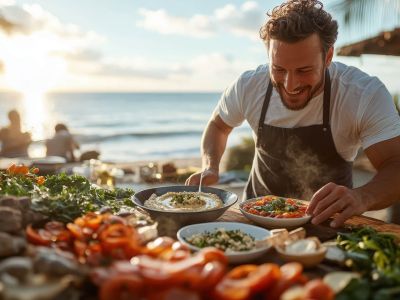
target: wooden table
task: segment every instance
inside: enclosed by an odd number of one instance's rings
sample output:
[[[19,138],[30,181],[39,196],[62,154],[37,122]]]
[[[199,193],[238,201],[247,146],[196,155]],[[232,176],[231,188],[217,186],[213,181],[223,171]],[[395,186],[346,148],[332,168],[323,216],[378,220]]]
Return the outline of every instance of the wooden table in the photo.
[[[336,238],[337,232],[343,231],[348,226],[369,226],[381,232],[390,232],[400,237],[400,225],[393,224],[384,222],[376,219],[364,216],[355,216],[348,220],[347,220],[344,227],[336,229],[330,227],[329,224],[332,220],[329,220],[319,225],[314,225],[310,223],[303,225],[307,232],[307,236],[317,236],[322,242],[332,239]],[[238,205],[236,204],[226,211],[224,215],[218,219],[218,221],[231,222],[239,222],[249,224],[258,225],[251,221],[246,218],[240,211]]]
[[[382,221],[368,217],[362,216],[355,216],[348,220],[343,228],[334,229],[329,226],[331,219],[319,225],[314,225],[310,223],[303,225],[308,236],[316,236],[323,242],[335,239],[338,232],[342,232],[348,230],[348,226],[369,226],[381,232],[390,232],[400,237],[400,225],[386,223]],[[310,278],[319,278],[330,272],[344,270],[341,266],[324,261],[315,267],[305,270],[305,274]],[[224,215],[216,221],[233,222],[239,222],[248,224],[257,225],[245,217],[240,211],[237,204],[227,210]],[[251,263],[259,264],[268,262],[272,262],[281,265],[286,263],[280,259],[275,249],[272,249],[263,257]]]

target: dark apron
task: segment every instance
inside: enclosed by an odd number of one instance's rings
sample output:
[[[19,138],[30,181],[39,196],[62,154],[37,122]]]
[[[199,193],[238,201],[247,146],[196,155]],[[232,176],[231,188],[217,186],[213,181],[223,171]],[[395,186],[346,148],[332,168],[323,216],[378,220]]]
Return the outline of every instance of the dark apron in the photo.
[[[332,136],[329,119],[330,115],[330,102],[331,84],[328,70],[326,70],[323,103],[323,124],[292,128],[284,128],[267,125],[264,122],[270,101],[273,87],[270,80],[269,83],[260,117],[256,141],[256,150],[252,168],[247,185],[245,189],[244,198],[247,199],[271,194],[286,197],[292,197],[302,199],[308,199],[320,188],[327,183],[332,182],[352,188],[352,162],[347,162],[337,153]]]

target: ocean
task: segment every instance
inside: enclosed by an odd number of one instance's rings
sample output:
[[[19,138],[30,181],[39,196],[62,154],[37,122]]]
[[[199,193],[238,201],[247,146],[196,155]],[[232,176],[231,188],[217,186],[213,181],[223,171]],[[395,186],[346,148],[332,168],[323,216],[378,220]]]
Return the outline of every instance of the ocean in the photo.
[[[18,109],[22,116],[24,129],[30,131],[35,142],[29,147],[29,154],[33,157],[40,157],[45,155],[44,141],[52,135],[56,123],[65,123],[81,146],[81,151],[96,150],[101,153],[101,159],[105,161],[128,162],[143,160],[174,158],[200,157],[200,145],[202,133],[220,97],[220,93],[56,93],[45,95],[29,95],[25,96],[12,93],[2,93],[0,97],[0,126],[4,126],[8,123],[7,112],[12,108]],[[246,124],[235,129],[228,140],[228,146],[238,144],[244,136],[251,136],[251,128]]]

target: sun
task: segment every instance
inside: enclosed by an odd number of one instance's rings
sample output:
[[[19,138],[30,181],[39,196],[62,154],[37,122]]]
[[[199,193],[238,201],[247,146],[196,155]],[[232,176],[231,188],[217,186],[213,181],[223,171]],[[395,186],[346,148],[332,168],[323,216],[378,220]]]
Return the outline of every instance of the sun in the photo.
[[[10,88],[22,94],[23,97],[21,111],[24,129],[31,132],[33,140],[40,140],[44,138],[46,134],[46,124],[48,124],[49,113],[46,108],[47,108],[45,96],[47,92],[53,88],[61,81],[65,74],[66,67],[66,63],[64,58],[57,54],[57,48],[56,41],[50,35],[37,33],[27,36],[22,35],[10,37],[1,52],[2,57],[4,64],[5,79]]]

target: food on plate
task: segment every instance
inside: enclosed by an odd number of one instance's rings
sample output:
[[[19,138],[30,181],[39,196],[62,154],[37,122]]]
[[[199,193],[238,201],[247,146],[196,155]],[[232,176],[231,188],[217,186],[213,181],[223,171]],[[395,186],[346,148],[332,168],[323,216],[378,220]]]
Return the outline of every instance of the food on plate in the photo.
[[[255,238],[252,236],[238,229],[236,230],[227,230],[223,228],[220,228],[212,232],[207,231],[203,233],[198,233],[186,238],[187,242],[199,248],[211,247],[215,247],[221,250],[229,252],[233,252],[248,251],[255,247]]]
[[[310,237],[306,238],[306,231],[301,227],[289,232],[285,229],[275,229],[271,231],[272,236],[268,238],[268,242],[275,247],[280,257],[284,260],[290,262],[296,262],[301,263],[305,267],[311,267],[316,265],[324,259],[327,249],[324,245],[323,246],[317,237]]]
[[[298,218],[306,216],[305,210],[306,212],[307,205],[298,200],[290,198],[286,198],[275,196],[269,195],[260,198],[256,201],[252,201],[246,202],[242,205],[242,209],[249,213],[265,217],[278,218]]]
[[[304,239],[306,235],[306,231],[303,227],[299,227],[299,228],[293,230],[289,232],[288,230],[284,228],[277,229],[273,229],[269,232],[271,232],[271,236],[268,238],[268,242],[273,246],[285,245],[285,244],[302,239]]]
[[[84,176],[60,174],[43,177],[37,175],[39,169],[35,168],[29,169],[28,167],[12,165],[5,172],[0,170],[0,196],[9,198],[11,196],[20,197],[24,200],[21,206],[12,199],[2,200],[0,206],[6,206],[23,211],[23,223],[28,225],[30,220],[34,222],[37,218],[36,213],[64,223],[70,222],[86,213],[91,212],[98,211],[106,208],[113,213],[130,212],[137,211],[131,198],[134,193],[132,189],[121,189],[117,188],[113,190],[104,189],[93,185]]]
[[[308,239],[303,239],[295,241],[286,245],[285,250],[286,253],[294,255],[309,254],[316,253],[319,247],[319,244],[317,240],[310,238],[306,238]]]
[[[337,246],[345,252],[345,265],[351,269],[360,273],[363,277],[359,279],[352,279],[346,288],[341,291],[339,295],[353,299],[355,294],[362,290],[364,298],[378,299],[382,295],[387,295],[389,299],[397,299],[400,295],[400,289],[397,288],[400,286],[400,246],[398,236],[388,233],[378,232],[374,229],[370,227],[361,227],[359,228],[353,228],[352,232],[338,234],[337,241]]]
[[[306,300],[310,299],[317,300],[332,300],[336,297],[334,293],[330,286],[325,283],[320,279],[313,279],[305,284],[304,286],[295,286],[285,291],[281,296],[280,300]]]
[[[352,279],[356,279],[360,278],[360,274],[359,273],[351,272],[339,271],[335,271],[337,272],[332,272],[325,275],[323,279],[324,283],[331,287],[335,294],[337,294],[343,290],[350,282]]]
[[[281,272],[279,266],[275,264],[265,264],[259,265],[248,264],[239,266],[228,272],[215,288],[216,299],[249,299],[254,295],[273,286],[278,281],[281,276]]]
[[[169,192],[159,196],[155,194],[151,195],[149,199],[144,202],[144,205],[147,207],[160,210],[173,211],[201,211],[213,209],[222,207],[223,203],[221,199],[216,195],[211,193],[195,192]]]
[[[142,245],[143,241],[136,228],[128,224],[125,218],[107,213],[101,214],[89,213],[74,220],[74,222],[66,225],[60,222],[52,221],[45,224],[43,228],[35,228],[31,225],[28,225],[26,232],[27,239],[31,244],[43,246],[54,247],[74,253],[80,263],[86,263],[93,266],[110,263],[112,259],[129,259],[133,256],[142,252]]]
[[[127,299],[160,299],[162,292],[166,292],[170,289],[181,289],[190,290],[194,295],[198,295],[200,299],[209,299],[208,294],[217,284],[221,280],[225,273],[227,262],[226,258],[222,252],[214,248],[203,249],[192,256],[176,261],[165,261],[159,258],[142,255],[137,256],[129,262],[116,262],[108,268],[98,268],[91,273],[92,279],[100,288],[100,300]]]

